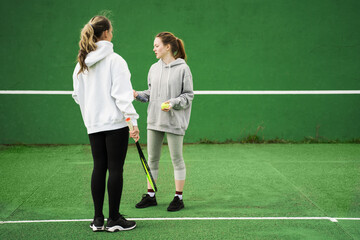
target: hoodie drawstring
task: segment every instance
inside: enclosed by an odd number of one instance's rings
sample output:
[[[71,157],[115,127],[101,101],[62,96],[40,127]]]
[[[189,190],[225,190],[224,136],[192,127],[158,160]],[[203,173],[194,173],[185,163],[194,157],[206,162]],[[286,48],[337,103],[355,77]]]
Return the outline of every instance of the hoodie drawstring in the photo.
[[[161,65],[160,76],[158,90],[158,97],[162,96],[161,95],[161,85],[162,75],[163,69],[164,65],[163,67],[163,63],[161,60]],[[171,64],[169,64],[168,67],[169,68],[168,75],[166,81],[166,96],[168,96],[169,83],[171,68]]]
[[[158,97],[160,97],[161,93],[160,95],[161,87],[161,80],[162,76],[163,64],[161,60],[161,67],[160,76],[158,88]]]
[[[168,96],[169,81],[171,68],[171,65],[169,65],[168,78],[167,77],[166,90],[166,96]]]
[[[168,94],[169,85],[169,82],[171,70],[171,66],[169,63],[169,68],[167,81],[166,88],[166,96],[170,96]],[[174,113],[172,109],[170,109],[170,113],[173,118],[174,114]]]

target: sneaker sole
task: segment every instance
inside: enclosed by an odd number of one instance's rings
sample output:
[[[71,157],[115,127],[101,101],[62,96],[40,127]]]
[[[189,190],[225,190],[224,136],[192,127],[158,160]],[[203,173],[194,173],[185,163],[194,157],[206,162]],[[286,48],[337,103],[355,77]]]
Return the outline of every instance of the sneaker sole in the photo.
[[[137,205],[134,207],[141,209],[141,208],[145,208],[153,206],[157,206],[157,203],[155,204],[143,206],[137,206]]]
[[[118,225],[111,227],[107,228],[109,227],[106,227],[106,231],[111,232],[125,231],[134,229],[136,227],[136,223],[134,226],[128,228],[124,228]]]
[[[179,211],[184,208],[184,205],[182,206],[178,209],[167,209],[167,211],[172,212]]]
[[[90,225],[90,228],[94,231],[92,232],[103,231],[105,230],[104,226],[102,226],[98,227],[94,225]]]

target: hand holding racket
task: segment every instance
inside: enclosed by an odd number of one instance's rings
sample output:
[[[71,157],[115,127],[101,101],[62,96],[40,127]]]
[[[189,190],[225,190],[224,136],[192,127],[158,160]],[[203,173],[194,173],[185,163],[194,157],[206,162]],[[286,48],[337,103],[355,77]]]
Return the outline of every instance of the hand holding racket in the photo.
[[[140,158],[141,162],[145,172],[147,179],[151,186],[154,191],[157,192],[157,189],[156,184],[151,173],[150,167],[148,165],[145,157],[143,153],[138,140],[139,140],[139,134],[138,136],[139,130],[137,129],[137,135],[138,137],[136,141],[134,137],[134,139],[136,143],[137,148]],[[134,127],[130,119],[131,118],[127,118],[126,121],[129,127],[130,131],[131,132],[135,131]],[[132,136],[132,135],[133,134],[129,135]],[[137,128],[136,126],[135,127]]]
[[[134,139],[135,143],[136,141],[137,143],[140,138],[139,134],[139,130],[137,126],[133,126],[133,128],[134,129],[130,130],[130,135],[129,137]]]

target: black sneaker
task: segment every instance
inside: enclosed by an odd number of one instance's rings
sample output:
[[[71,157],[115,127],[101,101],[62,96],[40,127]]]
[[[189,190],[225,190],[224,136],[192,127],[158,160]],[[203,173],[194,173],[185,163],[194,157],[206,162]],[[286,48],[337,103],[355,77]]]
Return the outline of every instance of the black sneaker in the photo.
[[[152,206],[156,206],[157,204],[156,197],[154,197],[156,196],[152,197],[151,198],[149,194],[143,194],[142,199],[139,203],[136,204],[136,208],[144,208]]]
[[[106,231],[110,232],[114,232],[128,230],[134,229],[136,226],[136,225],[135,221],[130,221],[126,220],[122,215],[117,219],[119,220],[113,221],[112,219],[108,219],[107,225],[106,227]]]
[[[90,225],[90,227],[93,231],[94,232],[99,231],[103,231],[104,229],[104,218],[102,217],[96,217]]]
[[[170,204],[168,208],[167,207],[167,211],[178,211],[185,207],[184,206],[183,200],[179,200],[181,199],[177,196],[175,196],[173,200]]]

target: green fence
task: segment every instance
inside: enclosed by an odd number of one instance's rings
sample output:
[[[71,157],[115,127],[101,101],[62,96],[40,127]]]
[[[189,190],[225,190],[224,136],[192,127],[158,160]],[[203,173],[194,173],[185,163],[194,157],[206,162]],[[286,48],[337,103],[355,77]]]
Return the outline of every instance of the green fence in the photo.
[[[161,31],[171,31],[184,40],[188,57],[188,63],[192,71],[195,90],[360,90],[360,2],[356,0],[343,1],[329,0],[318,1],[282,0],[269,1],[265,0],[193,1],[112,1],[108,0],[100,1],[6,1],[1,1],[1,71],[0,90],[57,90],[72,91],[72,73],[75,65],[80,30],[90,18],[105,9],[110,10],[114,31],[114,48],[128,63],[132,76],[133,87],[137,90],[145,89],[148,69],[156,60],[152,50],[154,36]],[[273,139],[278,138],[299,141],[307,137],[346,141],[360,138],[360,94],[331,94],[327,95],[195,95],[190,125],[185,138],[185,142],[239,140],[255,134],[262,139]],[[78,106],[73,101],[70,95],[16,95],[0,94],[0,143],[89,143]],[[146,139],[146,104],[135,102],[135,106],[140,115],[140,128],[143,143]]]

